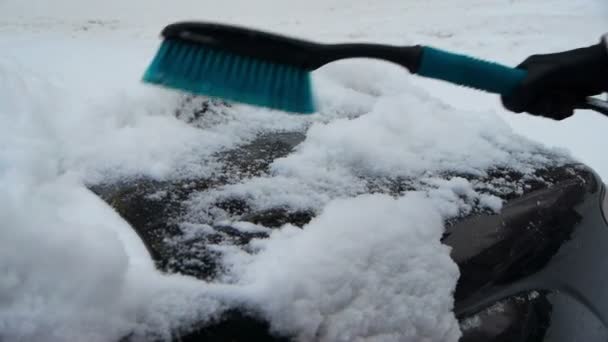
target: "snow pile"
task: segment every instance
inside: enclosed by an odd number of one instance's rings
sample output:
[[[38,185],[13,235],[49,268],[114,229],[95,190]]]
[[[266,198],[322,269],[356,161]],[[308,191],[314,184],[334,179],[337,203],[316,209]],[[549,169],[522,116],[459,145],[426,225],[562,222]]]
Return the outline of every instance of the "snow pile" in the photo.
[[[171,172],[174,165],[185,167],[195,164],[199,159],[186,153],[194,148],[193,140],[200,134],[197,130],[173,119],[170,109],[176,101],[162,93],[151,96],[135,82],[138,88],[119,86],[121,78],[108,80],[104,78],[105,74],[87,71],[84,65],[60,66],[53,72],[64,72],[61,78],[55,75],[45,75],[42,70],[29,70],[33,67],[42,68],[33,64],[27,67],[20,61],[9,59],[0,59],[0,89],[4,100],[0,110],[0,120],[3,139],[12,148],[4,151],[12,155],[4,157],[0,163],[13,164],[15,160],[25,158],[55,163],[56,169],[51,176],[66,172],[76,173],[87,176],[90,181],[111,176],[129,176],[143,171],[152,176],[160,176]],[[54,43],[62,46],[66,54],[78,52],[85,57],[88,46],[73,45],[60,40]],[[24,49],[24,53],[42,54],[54,45],[51,41],[34,48]],[[94,63],[107,52],[93,51],[86,63]],[[111,68],[115,61],[111,60],[102,65]],[[91,75],[86,81],[81,79],[82,73]],[[99,89],[107,89],[100,93]]]
[[[387,176],[394,177],[416,178],[428,173],[437,173],[443,171],[481,175],[490,167],[501,166],[525,172],[538,165],[551,161],[539,153],[545,149],[514,134],[506,124],[490,112],[461,112],[445,105],[405,84],[397,94],[385,94],[378,100],[370,113],[355,119],[343,119],[313,126],[308,132],[306,140],[296,153],[275,164],[273,169],[279,174],[297,174],[302,177],[313,174],[321,175],[339,168],[375,177]]]
[[[261,251],[255,255],[233,260],[233,271],[245,288],[247,294],[269,319],[274,329],[282,333],[295,334],[301,341],[456,341],[459,336],[458,325],[451,312],[454,281],[458,275],[458,269],[449,257],[448,248],[439,242],[443,229],[442,219],[429,200],[422,194],[412,193],[398,199],[383,195],[365,195],[355,199],[334,201],[325,208],[322,214],[303,229],[288,226],[273,233],[268,240],[256,241],[254,246]]]
[[[64,184],[39,184],[33,192],[26,192],[2,182],[0,188],[2,192],[0,219],[4,227],[0,231],[1,246],[0,251],[0,336],[6,341],[27,340],[48,340],[52,341],[75,340],[105,341],[108,336],[118,336],[125,333],[125,322],[121,302],[125,277],[128,269],[128,258],[123,246],[116,234],[106,228],[103,221],[81,221],[72,212],[70,191],[63,188]]]
[[[166,276],[157,273],[148,253],[136,234],[111,208],[85,188],[79,180],[66,176],[50,179],[44,179],[8,172],[0,175],[0,219],[3,224],[0,233],[0,334],[2,341],[117,341],[130,334],[145,341],[155,337],[169,340],[173,330],[216,317],[227,308],[221,287],[206,286],[197,280],[176,275]]]

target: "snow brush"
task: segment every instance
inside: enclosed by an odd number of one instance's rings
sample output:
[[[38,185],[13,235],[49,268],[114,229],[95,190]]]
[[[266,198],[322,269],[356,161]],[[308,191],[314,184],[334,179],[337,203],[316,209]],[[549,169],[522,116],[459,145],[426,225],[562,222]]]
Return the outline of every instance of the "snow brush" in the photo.
[[[163,42],[143,78],[144,82],[160,85],[188,92],[296,113],[314,113],[315,107],[310,78],[311,72],[331,62],[348,58],[375,58],[399,64],[415,74],[497,94],[508,95],[526,76],[526,71],[426,46],[396,46],[373,44],[322,44],[244,28],[214,23],[194,22],[182,22],[169,25],[162,31]]]

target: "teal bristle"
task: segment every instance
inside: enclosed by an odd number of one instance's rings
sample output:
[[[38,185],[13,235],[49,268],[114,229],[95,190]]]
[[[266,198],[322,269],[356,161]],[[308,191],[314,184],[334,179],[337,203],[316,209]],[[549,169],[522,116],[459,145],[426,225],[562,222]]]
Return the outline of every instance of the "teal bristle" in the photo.
[[[296,113],[313,113],[315,109],[309,71],[292,66],[274,63],[250,57],[239,55],[197,44],[178,40],[165,40],[144,75],[143,81],[198,94],[219,98]]]

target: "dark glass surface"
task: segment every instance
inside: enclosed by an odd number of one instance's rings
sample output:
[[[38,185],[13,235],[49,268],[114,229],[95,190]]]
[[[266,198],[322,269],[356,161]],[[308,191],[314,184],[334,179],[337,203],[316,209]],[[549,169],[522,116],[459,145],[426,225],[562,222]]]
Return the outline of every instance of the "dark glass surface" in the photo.
[[[607,341],[608,314],[608,254],[608,228],[601,208],[605,197],[602,183],[592,171],[577,167],[575,177],[557,183],[550,187],[534,191],[506,203],[500,215],[475,216],[459,222],[447,230],[444,242],[453,247],[452,256],[459,266],[461,275],[455,294],[455,314],[469,329],[463,329],[463,341]]]

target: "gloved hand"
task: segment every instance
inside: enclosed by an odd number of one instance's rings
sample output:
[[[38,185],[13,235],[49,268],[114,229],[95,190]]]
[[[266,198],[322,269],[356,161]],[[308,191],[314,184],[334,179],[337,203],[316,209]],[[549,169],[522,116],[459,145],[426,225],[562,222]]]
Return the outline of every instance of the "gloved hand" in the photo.
[[[510,95],[501,97],[503,104],[508,110],[518,113],[525,112],[558,120],[564,119],[572,115],[575,108],[584,102],[586,97],[599,94],[608,91],[608,47],[603,43],[592,46],[558,53],[531,56],[518,66],[518,68],[526,69],[529,73],[522,83]]]

